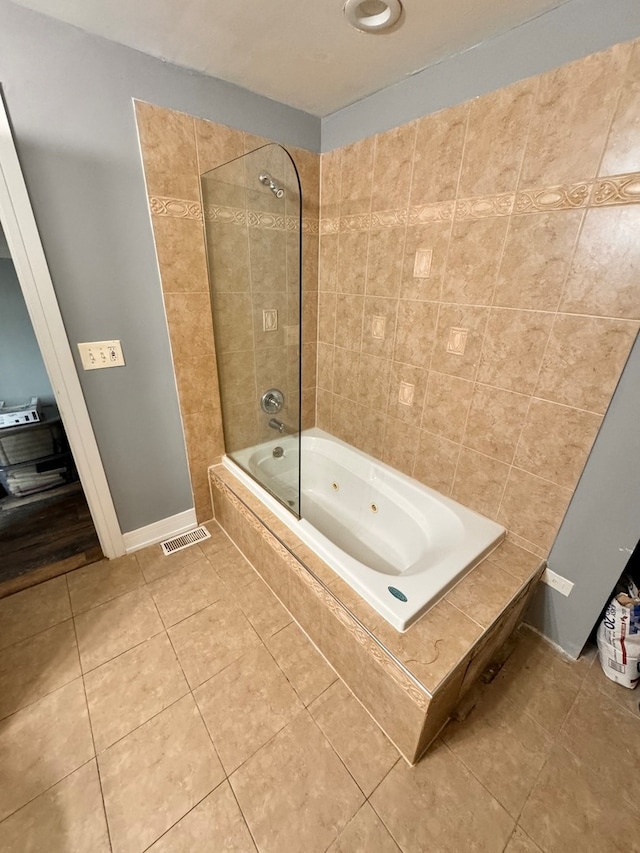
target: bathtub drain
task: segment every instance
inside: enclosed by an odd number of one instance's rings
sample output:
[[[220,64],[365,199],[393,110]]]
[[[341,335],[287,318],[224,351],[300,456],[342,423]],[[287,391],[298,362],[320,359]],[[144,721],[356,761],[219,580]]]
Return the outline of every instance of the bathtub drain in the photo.
[[[374,503],[373,502],[370,506],[371,511],[375,513],[379,512],[378,511],[378,508],[376,504]]]
[[[335,482],[333,482],[332,485],[332,489],[335,491],[339,490],[339,484]]]

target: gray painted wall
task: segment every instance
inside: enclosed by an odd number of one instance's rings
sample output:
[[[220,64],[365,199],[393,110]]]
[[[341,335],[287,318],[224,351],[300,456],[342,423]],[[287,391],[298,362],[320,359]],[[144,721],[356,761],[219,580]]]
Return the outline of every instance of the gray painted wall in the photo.
[[[502,35],[422,70],[400,82],[322,119],[322,152],[327,151],[494,90],[521,79],[535,75],[640,35],[640,3],[635,0],[572,0]]]
[[[640,336],[630,355],[550,555],[549,566],[557,573],[573,581],[576,585],[568,598],[545,586],[539,587],[526,619],[571,655],[577,658],[640,537]]]
[[[145,100],[318,151],[321,131],[319,119],[223,82],[178,68],[0,0],[0,79],[21,162],[74,357],[78,341],[121,339],[127,367],[86,373],[78,372],[122,529],[125,533],[192,507],[192,500],[179,411],[131,98]]]
[[[17,405],[29,400],[30,396],[38,396],[43,404],[52,404],[54,400],[52,390],[40,352],[12,260],[8,258],[0,257],[0,398],[8,406]]]

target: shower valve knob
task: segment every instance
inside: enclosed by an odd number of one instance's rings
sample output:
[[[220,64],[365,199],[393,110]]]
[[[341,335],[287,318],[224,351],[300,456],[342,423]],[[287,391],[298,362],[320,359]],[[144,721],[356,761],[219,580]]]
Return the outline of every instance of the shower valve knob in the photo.
[[[268,414],[274,414],[280,412],[284,404],[284,396],[280,390],[275,388],[273,388],[264,392],[260,400],[260,404],[263,411]]]

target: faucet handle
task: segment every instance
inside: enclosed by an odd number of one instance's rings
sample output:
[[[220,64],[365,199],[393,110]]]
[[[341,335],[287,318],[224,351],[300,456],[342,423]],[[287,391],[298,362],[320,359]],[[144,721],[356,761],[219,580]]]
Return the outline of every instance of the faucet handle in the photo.
[[[264,392],[260,400],[260,404],[263,411],[268,414],[275,414],[281,411],[284,404],[284,395],[279,389],[273,388]]]

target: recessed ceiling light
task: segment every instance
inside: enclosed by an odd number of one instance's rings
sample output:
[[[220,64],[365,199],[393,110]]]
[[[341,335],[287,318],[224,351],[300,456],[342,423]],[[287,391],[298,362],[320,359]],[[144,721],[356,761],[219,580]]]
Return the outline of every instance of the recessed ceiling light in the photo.
[[[362,32],[375,34],[388,32],[402,23],[403,8],[400,0],[346,0],[343,11],[350,25]]]

